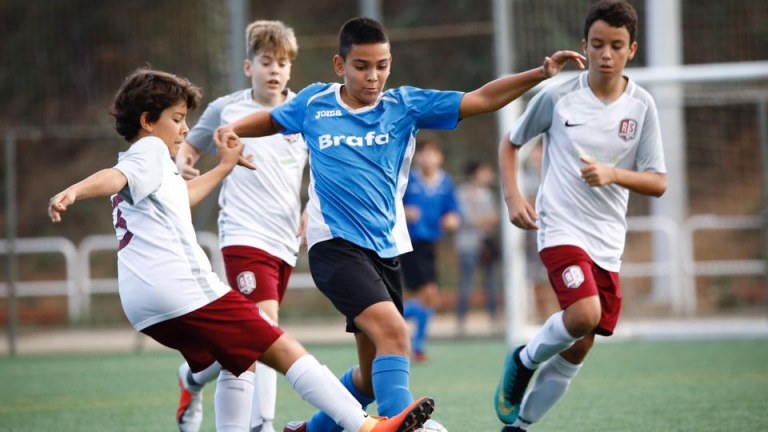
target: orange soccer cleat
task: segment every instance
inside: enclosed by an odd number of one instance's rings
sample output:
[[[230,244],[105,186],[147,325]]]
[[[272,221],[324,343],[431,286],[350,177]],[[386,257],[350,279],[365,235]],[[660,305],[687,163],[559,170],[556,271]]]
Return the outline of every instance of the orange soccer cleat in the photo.
[[[378,418],[374,424],[369,428],[365,427],[370,423],[364,425],[360,432],[412,432],[417,430],[422,427],[425,422],[430,419],[431,415],[434,410],[434,400],[428,397],[422,397],[414,402],[399,414],[391,418]]]

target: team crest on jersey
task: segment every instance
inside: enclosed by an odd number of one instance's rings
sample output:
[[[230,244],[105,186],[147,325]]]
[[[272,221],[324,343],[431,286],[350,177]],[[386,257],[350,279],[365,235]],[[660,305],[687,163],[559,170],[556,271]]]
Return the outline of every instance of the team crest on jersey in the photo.
[[[256,286],[256,281],[254,273],[250,271],[245,271],[238,274],[237,279],[238,288],[241,293],[245,295],[249,295],[255,290]]]
[[[566,268],[562,275],[563,281],[568,288],[575,289],[579,287],[584,281],[584,275],[582,270],[580,266],[574,265]]]
[[[637,122],[632,119],[623,119],[620,123],[618,134],[618,136],[626,141],[632,140],[636,136]]]

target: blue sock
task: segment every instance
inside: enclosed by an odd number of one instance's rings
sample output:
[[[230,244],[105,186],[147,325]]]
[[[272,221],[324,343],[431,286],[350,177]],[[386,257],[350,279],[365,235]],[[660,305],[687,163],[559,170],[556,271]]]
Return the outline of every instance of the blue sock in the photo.
[[[418,319],[418,317],[423,311],[423,307],[419,301],[415,299],[410,299],[412,300],[407,301],[404,306],[403,315],[406,320],[409,319],[414,318]]]
[[[409,368],[410,362],[408,357],[396,355],[383,355],[375,358],[372,365],[372,382],[375,396],[378,403],[379,416],[393,417],[399,414],[409,405],[414,402],[414,400],[409,388]]]
[[[337,424],[334,420],[322,411],[317,411],[307,423],[307,432],[342,432],[343,428]],[[361,403],[362,409],[365,411],[369,404],[373,403],[375,399],[366,396],[357,389],[353,382],[353,373],[357,366],[353,366],[343,375],[339,379],[342,384],[353,396],[357,401]]]
[[[417,322],[416,330],[412,337],[412,350],[415,352],[423,353],[425,349],[427,336],[427,330],[430,322],[435,312],[433,308],[422,307],[421,313],[416,318],[416,324]]]

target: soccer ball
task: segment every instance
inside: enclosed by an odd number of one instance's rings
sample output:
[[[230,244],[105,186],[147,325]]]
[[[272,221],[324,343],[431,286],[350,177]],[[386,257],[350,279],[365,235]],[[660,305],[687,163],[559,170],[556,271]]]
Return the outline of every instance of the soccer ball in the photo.
[[[428,419],[421,428],[416,430],[415,432],[448,432],[446,428],[441,424],[431,419]]]

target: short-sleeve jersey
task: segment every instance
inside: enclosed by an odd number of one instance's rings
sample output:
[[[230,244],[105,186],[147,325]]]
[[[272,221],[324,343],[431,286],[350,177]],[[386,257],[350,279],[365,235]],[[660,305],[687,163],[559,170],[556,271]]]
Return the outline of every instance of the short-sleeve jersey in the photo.
[[[573,245],[584,249],[599,266],[609,271],[619,272],[626,236],[626,218],[629,190],[616,184],[592,188],[582,179],[580,170],[585,164],[578,159],[583,155],[605,165],[630,170],[661,173],[666,173],[659,123],[655,104],[648,92],[629,79],[624,93],[615,101],[608,103],[598,99],[588,86],[588,71],[561,84],[548,87],[532,99],[522,117],[515,123],[510,132],[510,141],[520,146],[540,134],[544,134],[544,152],[541,183],[536,200],[536,209],[540,217],[538,236],[538,250],[557,245]]]
[[[428,183],[419,169],[413,169],[403,199],[404,206],[413,206],[419,209],[419,218],[407,224],[410,237],[414,241],[428,241],[433,242],[439,240],[443,233],[441,222],[442,217],[451,212],[459,213],[459,208],[456,197],[454,185],[450,177],[441,169],[437,174],[437,180]]]
[[[230,289],[212,270],[207,256],[198,244],[192,223],[188,190],[185,182],[179,174],[166,146],[158,137],[147,137],[137,141],[125,152],[120,154],[115,168],[123,173],[128,181],[127,187],[112,197],[113,209],[113,220],[119,245],[118,256],[118,277],[120,298],[127,317],[136,330],[141,330],[154,324],[183,315],[204,306],[226,294]]]
[[[415,145],[415,136],[419,129],[451,129],[456,127],[462,93],[419,89],[411,87],[403,87],[382,92],[374,105],[353,109],[342,101],[340,93],[341,84],[311,84],[289,102],[274,109],[271,113],[274,120],[285,129],[285,133],[302,133],[310,151],[309,220],[307,232],[309,248],[318,242],[335,238],[342,238],[361,247],[375,251],[380,257],[391,258],[412,250],[406,224],[402,202]]]
[[[295,236],[299,226],[301,206],[300,191],[303,172],[308,156],[306,145],[300,134],[277,134],[258,138],[243,138],[244,147],[243,154],[253,156],[252,164],[256,167],[255,171],[237,165],[223,182],[219,197],[220,210],[218,220],[219,242],[221,248],[237,245],[258,248],[294,266],[298,255],[300,239]],[[198,122],[188,135],[187,140],[197,150],[212,153],[216,152],[213,136],[215,129],[222,125],[231,123],[255,112],[272,109],[259,104],[253,98],[250,88],[220,98],[209,104]],[[296,95],[288,92],[288,101]]]

